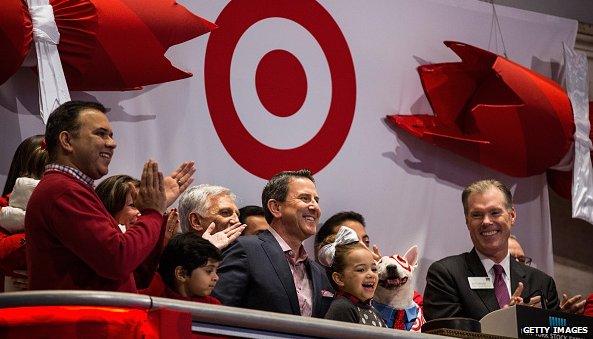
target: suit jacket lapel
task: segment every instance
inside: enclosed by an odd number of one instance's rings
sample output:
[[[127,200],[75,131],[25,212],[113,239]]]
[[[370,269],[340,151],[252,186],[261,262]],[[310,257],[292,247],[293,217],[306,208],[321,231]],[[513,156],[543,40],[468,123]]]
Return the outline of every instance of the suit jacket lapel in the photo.
[[[522,282],[524,287],[523,294],[520,296],[525,297],[529,295],[531,286],[527,286],[525,280],[526,276],[526,272],[522,264],[518,263],[511,256],[510,260],[511,282],[510,290],[512,295],[518,286],[518,282]]]
[[[471,252],[467,254],[467,262],[470,273],[469,276],[488,277],[488,275],[477,254],[475,247]],[[500,309],[493,289],[474,289],[473,291],[477,294],[482,301],[485,306],[488,310],[490,312]]]
[[[289,264],[280,246],[272,234],[268,231],[264,231],[259,234],[259,238],[263,241],[262,247],[268,258],[277,276],[285,290],[285,291],[294,314],[300,315],[300,309],[293,277]],[[265,266],[265,263],[261,264]]]
[[[318,278],[321,276],[319,272],[314,272],[318,269],[312,263],[309,258],[306,262],[307,268],[307,272],[312,282],[312,315],[315,316],[319,313],[322,307],[322,294],[321,290],[323,289],[323,282]],[[320,273],[325,275],[325,272]]]

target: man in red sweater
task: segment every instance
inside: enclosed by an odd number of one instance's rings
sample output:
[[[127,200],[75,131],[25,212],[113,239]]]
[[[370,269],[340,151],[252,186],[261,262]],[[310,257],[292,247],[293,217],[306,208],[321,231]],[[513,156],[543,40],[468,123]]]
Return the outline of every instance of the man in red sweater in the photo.
[[[45,139],[50,161],[42,178],[30,199],[25,220],[29,288],[33,290],[50,289],[75,289],[137,292],[132,272],[153,254],[161,251],[165,229],[162,215],[165,210],[191,182],[195,166],[191,162],[182,164],[170,177],[164,178],[156,162],[150,160],[144,165],[140,186],[134,197],[135,206],[142,212],[138,222],[125,233],[121,232],[112,216],[108,212],[93,190],[93,182],[108,173],[108,167],[116,147],[111,126],[105,114],[106,110],[100,103],[72,101],[59,106],[50,116],[46,128]]]

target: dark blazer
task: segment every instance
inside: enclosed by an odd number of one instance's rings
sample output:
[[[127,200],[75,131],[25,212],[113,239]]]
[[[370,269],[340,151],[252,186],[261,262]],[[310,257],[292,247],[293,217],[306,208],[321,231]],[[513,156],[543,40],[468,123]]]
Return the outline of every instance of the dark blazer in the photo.
[[[280,246],[272,234],[267,230],[256,235],[248,236],[242,236],[223,253],[223,259],[218,269],[219,280],[212,294],[221,301],[224,305],[282,313],[300,315],[300,309],[295,286],[289,264]],[[312,282],[313,291],[312,310],[313,317],[323,318],[331,303],[332,297],[328,292],[334,293],[323,267],[308,258],[306,265],[309,278]]]
[[[449,317],[465,317],[479,320],[487,314],[500,308],[494,293],[494,289],[471,289],[467,277],[484,277],[488,276],[474,248],[471,252],[445,258],[435,262],[429,267],[426,280],[426,287],[424,293],[424,314],[427,320]],[[557,309],[559,302],[555,284],[553,279],[543,272],[510,259],[511,283],[511,292],[515,291],[519,282],[523,283],[524,289],[521,295],[524,299],[529,296],[543,295],[546,299],[548,309]]]

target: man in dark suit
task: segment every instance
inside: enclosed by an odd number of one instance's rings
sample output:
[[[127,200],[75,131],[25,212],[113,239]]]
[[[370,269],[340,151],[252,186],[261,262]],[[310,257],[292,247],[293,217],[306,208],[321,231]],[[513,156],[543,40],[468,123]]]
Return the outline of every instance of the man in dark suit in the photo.
[[[516,216],[512,201],[512,194],[505,185],[495,180],[483,180],[471,184],[462,192],[462,199],[467,227],[474,246],[471,252],[445,258],[433,263],[428,270],[424,295],[424,308],[425,316],[428,320],[447,317],[466,317],[478,320],[488,313],[509,305],[521,304],[540,305],[549,309],[558,309],[578,313],[582,308],[579,297],[569,299],[565,296],[562,302],[559,302],[554,280],[546,274],[538,270],[519,263],[509,256],[508,241]]]
[[[255,235],[241,237],[223,253],[223,259],[218,269],[219,280],[213,294],[225,305],[297,315],[320,317],[324,316],[332,300],[333,290],[323,268],[308,257],[302,243],[306,239],[315,234],[321,213],[315,182],[310,172],[306,170],[281,172],[272,177],[265,187],[262,194],[262,204],[267,222],[270,224],[270,229]]]

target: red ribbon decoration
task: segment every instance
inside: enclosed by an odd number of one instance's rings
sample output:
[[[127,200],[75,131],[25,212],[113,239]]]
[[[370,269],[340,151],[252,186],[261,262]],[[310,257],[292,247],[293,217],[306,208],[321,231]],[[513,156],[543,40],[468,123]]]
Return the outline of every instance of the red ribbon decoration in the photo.
[[[460,42],[446,41],[446,45],[459,55],[462,61],[457,62],[423,65],[418,68],[423,87],[435,115],[391,115],[386,120],[416,137],[448,150],[505,174],[517,177],[525,177],[540,174],[558,163],[567,153],[571,146],[575,129],[570,102],[564,90],[553,81],[538,74],[499,55]]]
[[[173,66],[164,55],[168,48],[211,31],[218,26],[193,14],[173,0],[50,0],[60,35],[60,41],[58,48],[68,85],[70,90],[126,90],[137,89],[142,86],[186,78],[193,75]],[[0,12],[4,14],[0,24],[0,85],[16,72],[31,49],[33,40],[31,19],[26,3],[20,0],[3,0],[0,4]]]

